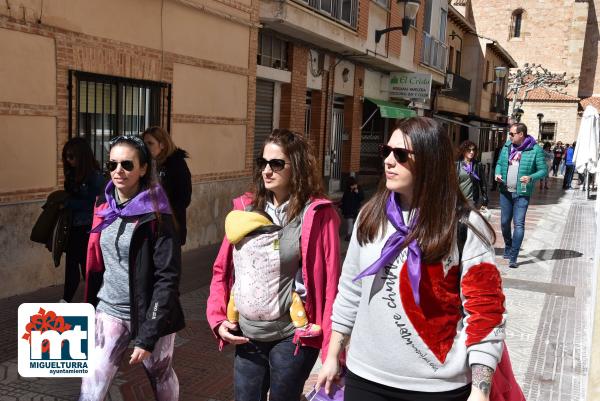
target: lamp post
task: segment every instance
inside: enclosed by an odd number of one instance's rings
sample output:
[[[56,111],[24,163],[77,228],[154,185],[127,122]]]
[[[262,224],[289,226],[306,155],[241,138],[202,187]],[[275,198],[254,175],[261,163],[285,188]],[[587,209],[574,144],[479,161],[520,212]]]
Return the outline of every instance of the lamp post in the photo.
[[[542,121],[544,117],[544,114],[542,113],[538,113],[537,116],[539,122],[538,129],[538,143],[540,140],[542,135],[541,128]]]
[[[499,66],[494,68],[495,80],[483,82],[483,86],[485,89],[487,85],[492,83],[496,83],[498,87],[499,86],[500,86],[501,81],[506,77],[508,71],[507,67],[501,66]]]
[[[407,36],[410,28],[410,26],[416,17],[420,4],[420,0],[397,0],[398,4],[403,3],[404,5],[404,16],[402,20],[402,26],[396,27],[389,27],[385,29],[375,31],[375,44],[379,43],[383,35],[389,32],[397,30],[402,30],[403,36]]]

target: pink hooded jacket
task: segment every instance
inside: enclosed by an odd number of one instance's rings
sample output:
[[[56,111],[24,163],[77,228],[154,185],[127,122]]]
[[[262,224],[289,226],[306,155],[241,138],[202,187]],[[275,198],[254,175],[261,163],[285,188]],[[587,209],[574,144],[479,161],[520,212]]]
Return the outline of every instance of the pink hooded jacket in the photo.
[[[331,332],[331,321],[332,309],[336,294],[341,269],[339,243],[339,217],[331,201],[324,199],[313,199],[305,213],[302,225],[301,240],[302,273],[306,291],[305,308],[309,322],[320,325],[323,331],[321,336],[309,338],[300,338],[301,345],[322,349],[322,360],[326,358]],[[232,253],[232,246],[225,237],[223,241],[213,267],[213,273],[207,305],[207,316],[208,322],[215,335],[219,340],[219,350],[227,343],[218,336],[218,327],[226,318],[226,309],[234,279],[234,271]],[[252,194],[247,193],[233,200],[234,210],[244,210],[252,201]]]

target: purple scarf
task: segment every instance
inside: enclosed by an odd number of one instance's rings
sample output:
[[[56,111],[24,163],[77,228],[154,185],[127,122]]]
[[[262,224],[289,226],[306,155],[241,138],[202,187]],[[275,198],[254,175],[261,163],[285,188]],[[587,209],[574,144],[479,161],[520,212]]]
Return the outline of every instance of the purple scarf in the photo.
[[[474,170],[474,163],[472,162],[467,162],[463,160],[462,162],[463,168],[468,175],[472,175],[473,177],[479,181],[480,179]]]
[[[412,220],[409,226],[405,225],[401,207],[397,200],[397,195],[392,192],[389,197],[386,204],[386,211],[387,217],[396,230],[389,238],[382,249],[380,258],[360,273],[353,281],[355,281],[369,275],[377,274],[378,272],[396,259],[402,250],[401,246],[411,231],[415,227],[417,220],[417,215],[413,216]],[[421,275],[421,250],[416,240],[412,240],[408,245],[408,274],[415,302],[418,306],[420,302],[419,287]]]
[[[509,157],[509,162],[512,162],[514,160],[520,160],[522,151],[531,149],[536,144],[536,140],[530,135],[528,135],[525,139],[523,143],[517,148],[512,144],[511,143]]]
[[[139,193],[128,203],[123,208],[119,208],[113,195],[114,191],[114,184],[110,180],[105,189],[105,196],[108,204],[107,208],[96,212],[96,215],[102,217],[104,220],[90,231],[96,233],[100,232],[114,222],[117,218],[139,216],[152,212],[156,212],[168,214],[172,213],[165,193],[161,186],[157,184],[153,189],[153,196],[149,188]]]

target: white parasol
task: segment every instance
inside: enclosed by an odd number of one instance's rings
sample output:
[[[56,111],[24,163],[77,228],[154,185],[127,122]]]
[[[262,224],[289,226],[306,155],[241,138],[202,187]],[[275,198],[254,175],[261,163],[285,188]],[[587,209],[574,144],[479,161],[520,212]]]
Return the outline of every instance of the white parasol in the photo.
[[[590,173],[595,173],[597,167],[599,146],[600,126],[600,119],[598,111],[593,106],[588,105],[583,113],[574,154],[573,159],[576,169],[579,173],[583,173],[586,167]]]

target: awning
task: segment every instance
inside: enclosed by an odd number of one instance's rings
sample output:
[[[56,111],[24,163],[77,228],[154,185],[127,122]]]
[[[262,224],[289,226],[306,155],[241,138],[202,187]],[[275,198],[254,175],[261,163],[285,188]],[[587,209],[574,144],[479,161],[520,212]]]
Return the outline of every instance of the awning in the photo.
[[[479,128],[479,127],[457,120],[444,116],[438,114],[434,114],[434,118],[440,120],[463,126],[470,128]]]
[[[489,126],[479,126],[475,125],[462,121],[454,119],[448,116],[438,114],[434,114],[434,118],[443,121],[475,129],[501,130],[505,129],[507,126],[502,123],[493,124]],[[482,121],[478,120],[473,119],[470,121]]]
[[[376,99],[366,97],[364,98],[377,105],[380,111],[381,117],[386,118],[391,118],[395,119],[408,118],[413,117],[417,115],[415,111],[410,109],[406,107],[393,102]]]

